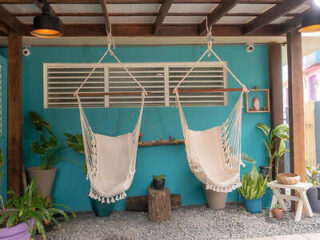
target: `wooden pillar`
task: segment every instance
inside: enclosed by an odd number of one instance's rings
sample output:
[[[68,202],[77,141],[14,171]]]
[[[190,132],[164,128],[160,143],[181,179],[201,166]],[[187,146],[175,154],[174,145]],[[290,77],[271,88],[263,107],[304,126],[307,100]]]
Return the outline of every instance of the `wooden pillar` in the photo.
[[[22,37],[16,33],[12,32],[9,32],[8,47],[8,187],[13,189],[15,192],[20,193],[22,189]]]
[[[305,143],[304,134],[304,108],[303,85],[303,76],[302,53],[302,44],[301,35],[302,34],[295,30],[287,33],[287,47],[288,63],[289,105],[289,115],[290,137],[290,164],[291,172],[293,172],[300,175],[302,181],[305,181],[305,148],[304,141]]]
[[[269,75],[270,97],[270,107],[271,105],[270,117],[271,127],[273,128],[278,125],[283,123],[283,93],[282,74],[281,51],[281,43],[275,43],[273,44],[269,44],[268,48],[269,66]],[[284,159],[283,156],[279,163],[279,173],[284,172]]]

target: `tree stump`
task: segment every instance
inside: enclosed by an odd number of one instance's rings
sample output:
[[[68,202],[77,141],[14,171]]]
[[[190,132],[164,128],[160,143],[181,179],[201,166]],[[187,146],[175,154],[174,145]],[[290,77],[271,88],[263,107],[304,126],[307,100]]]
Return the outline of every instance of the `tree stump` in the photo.
[[[168,188],[165,188],[161,190],[157,190],[151,187],[148,187],[148,205],[149,219],[153,221],[157,221],[161,222],[163,221],[170,220],[171,214],[171,208],[170,193]]]

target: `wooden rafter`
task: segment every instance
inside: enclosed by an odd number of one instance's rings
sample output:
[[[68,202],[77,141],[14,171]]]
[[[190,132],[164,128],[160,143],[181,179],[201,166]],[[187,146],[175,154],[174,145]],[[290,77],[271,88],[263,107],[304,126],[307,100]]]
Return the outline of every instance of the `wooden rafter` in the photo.
[[[100,16],[104,16],[103,13],[99,12],[59,12],[61,13],[56,13],[57,16],[66,16],[75,17],[84,16],[91,17]],[[118,17],[127,16],[158,16],[158,13],[146,12],[138,12],[128,13],[124,12],[124,13],[117,12],[115,13],[108,13],[109,17],[114,17],[114,16]],[[208,16],[208,14],[201,12],[182,12],[184,13],[176,12],[171,12],[166,15],[169,16]],[[255,17],[260,16],[263,14],[259,13],[228,13],[224,16],[245,17]],[[15,12],[17,13],[12,13],[13,16],[20,17],[31,16],[35,16],[39,14],[38,12]],[[301,15],[299,14],[293,13],[289,13],[284,15],[284,16],[291,17],[295,17]]]
[[[264,14],[258,17],[257,17],[248,23],[244,26],[244,35],[248,35],[251,34],[259,29],[264,26],[268,24],[282,16],[298,7],[308,1],[306,0],[284,0],[282,3],[278,4],[265,12]]]
[[[165,18],[166,17],[173,2],[173,0],[165,0],[161,6],[153,27],[153,33],[156,34],[159,32],[159,29]]]
[[[65,32],[64,36],[68,37],[95,36],[105,36],[105,24],[65,24]],[[112,24],[112,30],[113,36],[154,36],[153,31],[153,24]],[[198,25],[196,24],[163,24],[160,29],[158,35],[165,36],[199,36]],[[242,29],[240,25],[214,25],[214,36],[242,36]],[[253,35],[258,36],[276,36],[276,34],[279,30],[279,25],[267,25],[259,30]],[[30,30],[33,27],[30,25],[25,25],[25,28]]]
[[[109,33],[111,30],[111,24],[110,19],[108,13],[106,0],[100,0],[100,3],[102,10],[105,22],[105,28],[107,33]]]
[[[200,34],[203,35],[206,33],[207,30],[206,27],[207,24],[209,28],[216,23],[232,9],[239,1],[240,0],[225,0],[215,8],[207,18],[207,22],[206,24],[206,20],[202,21],[202,22],[199,27]]]
[[[21,35],[24,35],[25,33],[24,27],[22,23],[21,23],[13,16],[2,6],[0,4],[0,22],[4,25],[9,29],[16,32],[17,33]]]
[[[56,13],[57,16],[66,16],[75,17],[84,16],[91,17],[100,16],[104,16],[103,13],[99,12],[62,12],[60,13]],[[147,12],[143,12],[123,13],[117,12],[119,13],[108,13],[109,17],[113,17],[132,16],[158,16],[158,13]],[[176,12],[171,12],[166,15],[169,16],[207,16],[208,14],[201,12],[182,12],[184,13]],[[263,14],[259,13],[228,13],[224,16],[247,17],[255,17],[260,16]],[[24,16],[22,17],[29,16],[35,16],[40,13],[36,12],[19,12],[15,13],[12,13],[13,16],[19,17]],[[289,13],[284,16],[293,17],[297,16],[300,14],[290,13]]]
[[[313,9],[309,8],[302,13],[289,20],[289,21],[281,25],[279,29],[279,35],[284,34],[299,27],[301,25],[301,21],[303,16],[308,15],[313,11],[311,10]]]

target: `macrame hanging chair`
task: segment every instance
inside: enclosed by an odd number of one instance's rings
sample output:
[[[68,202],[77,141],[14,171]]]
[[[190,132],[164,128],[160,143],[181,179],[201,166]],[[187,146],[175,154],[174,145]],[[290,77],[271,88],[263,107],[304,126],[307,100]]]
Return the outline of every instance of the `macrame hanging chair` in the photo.
[[[141,121],[143,113],[145,95],[148,94],[144,88],[130,72],[125,65],[123,65],[111,49],[111,38],[108,34],[108,48],[99,61],[79,87],[75,93],[79,106],[80,116],[87,168],[87,177],[90,181],[91,185],[89,196],[104,203],[113,203],[126,197],[125,191],[130,187],[134,176],[136,163],[136,158]],[[141,95],[141,106],[140,111],[136,125],[132,132],[114,137],[95,133],[90,126],[87,119],[82,106],[80,96],[90,95],[91,94],[80,93],[81,89],[94,72],[97,67],[107,55],[108,53],[123,67],[126,72],[138,85],[143,90],[140,92],[132,92],[133,95]],[[99,93],[102,95],[112,95],[112,93]],[[119,92],[114,95],[122,95]],[[91,95],[98,95],[95,92]],[[126,96],[131,93],[126,92]]]
[[[211,29],[208,33],[208,44],[207,49],[198,60],[178,83],[173,92],[175,93],[184,136],[188,163],[193,174],[205,185],[207,189],[213,190],[219,192],[229,192],[241,186],[240,178],[241,152],[241,125],[243,98],[243,93],[247,91],[247,89],[232,72],[228,67],[212,49],[212,42]],[[241,91],[240,96],[225,122],[221,125],[206,130],[200,131],[191,130],[187,124],[179,98],[179,88],[182,83],[199,64],[208,53],[209,57],[212,53],[217,59],[227,70],[238,83],[241,87]]]

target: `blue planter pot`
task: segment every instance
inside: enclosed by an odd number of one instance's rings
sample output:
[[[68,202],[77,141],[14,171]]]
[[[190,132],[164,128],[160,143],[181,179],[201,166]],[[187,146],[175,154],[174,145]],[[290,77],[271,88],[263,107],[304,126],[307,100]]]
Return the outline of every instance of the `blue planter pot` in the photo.
[[[261,213],[261,198],[257,199],[245,199],[245,204],[247,211],[251,213],[252,214]]]
[[[112,202],[111,204],[101,203],[100,201],[93,199],[90,198],[91,206],[93,211],[97,217],[106,217],[110,216],[113,211],[114,207],[114,205]]]

